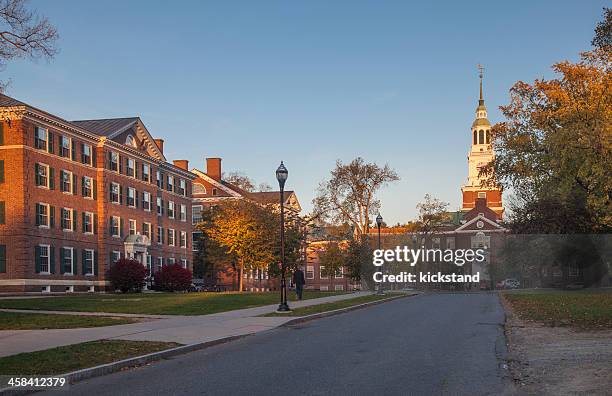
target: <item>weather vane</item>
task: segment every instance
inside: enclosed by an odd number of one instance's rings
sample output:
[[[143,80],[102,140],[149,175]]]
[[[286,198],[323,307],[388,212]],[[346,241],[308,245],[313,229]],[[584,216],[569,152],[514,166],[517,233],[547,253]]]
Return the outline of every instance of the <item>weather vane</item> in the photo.
[[[477,67],[479,71],[479,76],[481,80],[483,77],[483,75],[484,67],[479,63],[477,66]]]

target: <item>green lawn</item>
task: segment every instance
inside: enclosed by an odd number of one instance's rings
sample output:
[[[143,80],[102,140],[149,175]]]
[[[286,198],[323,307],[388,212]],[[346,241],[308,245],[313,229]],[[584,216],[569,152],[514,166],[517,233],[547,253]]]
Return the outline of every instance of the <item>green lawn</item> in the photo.
[[[362,296],[346,300],[309,306],[307,307],[297,308],[288,313],[275,313],[277,312],[266,314],[261,316],[271,317],[272,316],[305,316],[349,307],[370,302],[388,299],[394,299],[405,294],[399,293],[390,293],[392,294],[380,295],[372,295]]]
[[[171,348],[181,345],[174,343],[139,341],[107,340],[102,340],[54,348],[36,352],[24,353],[0,358],[0,375],[48,375],[63,374],[77,370],[121,360]]]
[[[520,291],[505,292],[501,294],[512,307],[515,313],[522,319],[540,322],[550,326],[569,326],[584,329],[612,329],[612,293],[607,289],[596,290],[583,289],[575,291],[554,290]]]
[[[0,312],[0,330],[24,330],[81,328],[109,326],[134,323],[135,319],[127,318],[106,317],[88,316],[66,315],[41,314],[32,313]]]
[[[107,294],[66,296],[30,299],[0,299],[0,308],[93,312],[125,313],[163,315],[202,315],[279,303],[279,293],[166,293],[138,294]],[[333,295],[340,293],[328,292],[308,291],[303,294],[305,299],[315,298]],[[295,300],[295,293],[289,293],[289,300]]]

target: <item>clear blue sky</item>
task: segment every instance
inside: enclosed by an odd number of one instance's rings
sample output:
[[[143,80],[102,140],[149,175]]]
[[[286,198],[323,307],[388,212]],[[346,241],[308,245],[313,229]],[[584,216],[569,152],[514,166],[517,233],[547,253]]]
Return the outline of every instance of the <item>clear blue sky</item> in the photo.
[[[450,203],[453,210],[460,205],[460,187],[467,177],[467,156],[478,91],[476,63],[485,65],[485,97],[492,123],[500,120],[499,105],[508,103],[508,90],[515,81],[552,76],[549,65],[562,59],[576,59],[580,51],[589,49],[594,26],[601,18],[604,1],[445,2],[369,1],[220,1],[213,2],[111,1],[35,1],[30,4],[58,26],[61,51],[52,62],[13,62],[0,75],[1,80],[13,80],[7,94],[68,119],[78,119],[140,116],[154,136],[166,139],[165,153],[168,159],[186,159],[202,170],[205,156],[222,156],[224,171],[243,171],[257,181],[277,185],[273,174],[281,158],[290,171],[287,188],[296,190],[303,207],[308,211],[318,183],[327,177],[337,158],[347,162],[357,156],[382,164],[389,163],[403,179],[382,191],[382,215],[389,224],[413,219],[416,205],[427,192]]]

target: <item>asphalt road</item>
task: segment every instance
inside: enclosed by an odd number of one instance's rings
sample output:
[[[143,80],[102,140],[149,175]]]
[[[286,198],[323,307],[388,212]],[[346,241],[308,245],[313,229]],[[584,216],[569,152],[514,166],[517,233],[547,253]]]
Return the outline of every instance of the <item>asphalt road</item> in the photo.
[[[183,395],[200,394],[223,395],[360,395],[364,394],[399,395],[461,394],[470,395],[499,394],[507,391],[508,382],[501,367],[505,353],[503,329],[504,314],[496,293],[458,294],[429,294],[406,298],[286,328],[281,328],[131,370],[89,380],[73,385],[68,392],[60,391],[56,395]]]

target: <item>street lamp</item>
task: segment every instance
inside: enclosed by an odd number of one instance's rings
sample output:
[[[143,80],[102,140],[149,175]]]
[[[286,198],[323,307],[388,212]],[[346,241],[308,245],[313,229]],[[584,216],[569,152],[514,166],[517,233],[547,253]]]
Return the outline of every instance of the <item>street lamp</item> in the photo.
[[[280,189],[280,218],[281,254],[281,283],[280,287],[281,291],[281,300],[277,312],[289,312],[290,309],[287,303],[287,294],[285,274],[285,254],[284,215],[284,186],[288,176],[288,171],[282,161],[276,172],[276,177],[278,181]]]
[[[383,220],[383,219],[380,213],[379,213],[376,218],[376,222],[378,231],[378,249],[380,252],[381,248],[381,227]],[[382,281],[378,283],[378,288],[377,293],[378,295],[382,295],[384,294]],[[384,262],[381,268],[381,269],[384,275]]]

